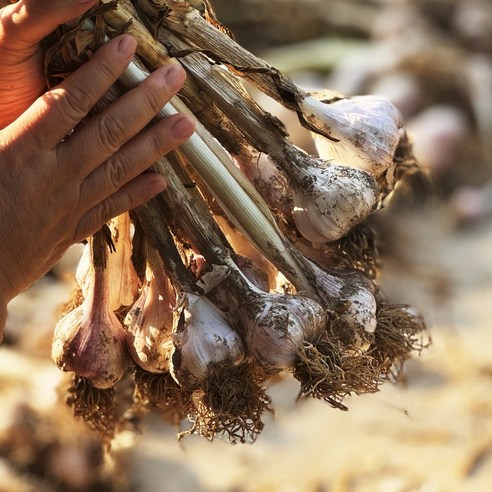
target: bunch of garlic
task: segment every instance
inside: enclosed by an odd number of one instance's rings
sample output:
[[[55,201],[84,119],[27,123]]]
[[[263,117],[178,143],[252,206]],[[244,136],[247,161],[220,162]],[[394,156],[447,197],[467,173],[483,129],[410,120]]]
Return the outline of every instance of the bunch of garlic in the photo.
[[[254,440],[263,427],[262,413],[271,409],[265,385],[271,375],[290,371],[300,381],[300,394],[315,396],[341,409],[344,395],[375,391],[396,364],[420,347],[417,338],[424,325],[406,310],[386,305],[375,279],[347,253],[368,216],[379,209],[382,197],[392,185],[402,122],[393,106],[380,97],[364,96],[326,101],[302,91],[281,74],[254,57],[181,0],[160,0],[156,2],[122,0],[101,14],[112,29],[130,28],[139,39],[139,60],[131,63],[118,84],[130,91],[152,71],[169,62],[167,48],[189,53],[178,60],[189,71],[184,100],[175,98],[157,113],[157,120],[178,112],[194,112],[198,119],[195,134],[174,153],[153,166],[168,182],[167,190],[143,206],[112,220],[110,225],[90,239],[75,275],[84,301],[61,320],[54,331],[53,357],[62,370],[73,371],[82,383],[123,394],[118,404],[128,406],[128,387],[134,387],[134,412],[175,410],[173,422],[186,418],[193,423],[188,433],[196,432],[209,439],[225,433],[232,442]],[[243,76],[293,110],[314,133],[320,157],[312,156],[292,145],[284,128],[245,93],[237,78]],[[194,52],[197,44],[204,47],[207,58]],[[120,93],[108,94],[106,103]],[[99,408],[95,398],[91,408]],[[316,256],[315,251],[331,252]]]

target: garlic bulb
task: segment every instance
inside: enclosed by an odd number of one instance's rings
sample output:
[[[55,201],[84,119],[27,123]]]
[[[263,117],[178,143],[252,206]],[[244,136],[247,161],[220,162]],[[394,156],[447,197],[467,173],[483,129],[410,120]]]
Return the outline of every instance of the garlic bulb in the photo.
[[[138,295],[139,285],[139,280],[135,269],[132,262],[131,225],[130,218],[128,213],[124,213],[111,220],[109,227],[111,228],[113,242],[115,247],[115,252],[109,255],[108,262],[108,268],[110,279],[110,302],[111,306],[114,311],[118,310],[121,306],[128,306],[132,305]]]
[[[393,164],[393,159],[400,137],[399,129],[402,125],[400,114],[394,105],[385,97],[372,95],[357,96],[328,103],[322,102],[323,92],[313,94],[303,99],[300,104],[303,115],[312,125],[319,128],[339,141],[334,141],[313,132],[315,143],[320,156],[326,159],[333,159],[342,164],[366,170],[377,177],[384,173]]]
[[[128,366],[129,361],[124,332],[121,324],[109,305],[109,277],[104,262],[95,261],[95,267],[89,270],[89,276],[92,280],[88,296],[80,306],[63,317],[55,327],[51,356],[55,363],[64,371],[72,371],[78,376],[85,378],[94,386],[101,389],[110,388],[120,380]],[[94,255],[94,244],[95,238],[91,243],[91,248]],[[106,248],[104,243],[95,246]],[[100,238],[96,241],[105,241]]]
[[[198,389],[207,377],[214,365],[227,365],[236,366],[245,360],[244,346],[239,336],[232,328],[224,313],[219,310],[205,297],[192,294],[184,294],[179,304],[173,334],[175,349],[172,356],[171,367],[171,373],[178,383],[187,387]]]
[[[377,300],[375,294],[376,286],[362,272],[354,271],[343,271],[332,269],[322,269],[313,262],[309,262],[314,274],[317,288],[324,306],[338,314],[339,324],[346,333],[348,340],[360,341],[359,338],[365,338],[365,334],[372,334],[376,330],[377,322]]]
[[[361,327],[363,332],[371,334],[376,330],[377,324],[377,319],[376,315],[377,309],[377,301],[371,289],[362,284],[352,284],[348,283],[344,288],[342,292],[347,300],[347,306],[343,308],[343,311],[339,313],[339,319],[351,325]]]
[[[327,317],[326,311],[315,301],[309,298],[298,295],[264,294],[256,293],[251,302],[244,302],[239,305],[243,321],[246,326],[246,341],[249,351],[266,370],[279,370],[293,367],[300,345],[306,341],[313,341],[326,329]]]
[[[140,367],[149,372],[161,373],[169,371],[169,359],[172,346],[171,336],[173,317],[173,307],[169,297],[169,293],[160,294],[155,276],[148,267],[146,275],[147,281],[143,287],[139,297],[125,317],[123,325],[127,333],[128,348],[133,359]]]
[[[332,164],[325,167],[313,168],[309,174],[309,179],[304,180],[298,189],[294,189],[293,206],[293,215],[297,229],[307,239],[316,244],[322,244],[329,241],[336,241],[345,235],[357,224],[364,220],[377,205],[379,194],[379,189],[373,177],[365,171],[341,165]]]
[[[251,155],[249,159],[239,155],[234,157],[235,162],[247,178],[253,185],[275,215],[282,214],[289,215],[290,211],[291,191],[287,178],[272,162],[266,154],[260,153],[254,149],[248,149]]]

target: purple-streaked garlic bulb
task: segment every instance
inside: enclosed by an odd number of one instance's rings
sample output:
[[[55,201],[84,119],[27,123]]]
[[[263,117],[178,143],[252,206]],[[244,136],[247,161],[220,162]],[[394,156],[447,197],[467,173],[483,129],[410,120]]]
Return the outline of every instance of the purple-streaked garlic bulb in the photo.
[[[251,148],[251,155],[249,160],[242,156],[235,156],[235,161],[243,173],[247,178],[255,187],[258,192],[275,214],[280,213],[290,215],[291,188],[285,175],[271,161],[266,154],[260,153]]]
[[[129,358],[126,345],[125,333],[121,324],[111,308],[109,301],[109,277],[105,259],[106,254],[104,240],[96,235],[95,239],[90,239],[90,246],[94,261],[94,267],[88,270],[88,294],[81,305],[60,319],[55,328],[51,354],[54,361],[62,370],[74,372],[77,376],[85,378],[95,387],[101,389],[110,388],[121,379],[129,364]],[[100,254],[103,248],[105,253]]]

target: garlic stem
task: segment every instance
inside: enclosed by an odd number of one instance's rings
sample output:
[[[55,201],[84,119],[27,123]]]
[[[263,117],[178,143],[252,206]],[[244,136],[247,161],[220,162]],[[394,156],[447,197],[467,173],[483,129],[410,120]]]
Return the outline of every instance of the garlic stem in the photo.
[[[129,0],[120,0],[116,8],[111,10],[104,14],[104,19],[107,25],[118,31],[125,28],[125,32],[133,35],[138,40],[137,53],[148,68],[155,70],[165,65],[172,64],[181,64],[178,60],[169,56],[168,50],[160,43],[141,21],[135,8]],[[235,154],[240,153],[240,141],[243,137],[233,122],[225,117],[223,113],[218,109],[207,94],[203,92],[192,78],[188,77],[180,91],[182,96],[195,115],[199,114],[199,119],[206,128],[224,145],[227,150]]]
[[[230,38],[200,16],[199,12],[188,3],[177,0],[155,0],[151,2],[144,0],[135,1],[138,10],[148,16],[142,19],[155,29],[162,25],[190,42],[190,52],[204,50],[218,62],[224,63],[256,85],[263,91],[290,109],[297,110],[296,100],[303,93],[288,78],[262,60],[247,51]],[[159,14],[163,9],[167,9],[167,15],[160,18]],[[179,51],[170,55],[179,55]],[[254,67],[253,71],[247,68]],[[281,91],[284,97],[280,96]]]
[[[144,204],[135,209],[135,213],[145,234],[153,248],[157,250],[163,262],[165,270],[172,280],[174,286],[177,291],[193,292],[197,293],[197,287],[194,279],[191,273],[187,270],[177,249],[172,235],[163,219],[162,213],[158,203],[160,203],[159,196]]]
[[[375,207],[379,198],[379,188],[374,178],[367,171],[348,168],[314,158],[294,147],[287,138],[284,130],[251,99],[227,71],[210,64],[203,56],[191,54],[182,60],[183,65],[193,74],[196,80],[212,98],[229,119],[236,121],[251,145],[266,153],[287,178],[295,195],[296,224],[300,232],[308,239],[316,243],[338,240],[345,235],[357,224],[364,220]],[[184,42],[169,32],[169,41],[178,46]]]
[[[285,245],[285,241],[269,212],[267,218],[265,212],[266,204],[259,208],[258,203],[263,201],[255,191],[256,196],[254,200],[217,157],[219,145],[209,136],[205,142],[197,132],[181,145],[181,149],[205,182],[229,217],[246,236],[257,246],[259,250],[273,262],[282,265],[281,269],[293,283],[303,287],[309,290],[308,282],[301,268],[296,262]],[[128,88],[142,81],[148,75],[133,63],[131,63],[121,80]],[[163,118],[178,112],[175,107],[180,106],[173,100],[159,111],[158,117]],[[235,167],[241,178],[241,182],[246,180]],[[220,152],[224,154],[223,148]]]

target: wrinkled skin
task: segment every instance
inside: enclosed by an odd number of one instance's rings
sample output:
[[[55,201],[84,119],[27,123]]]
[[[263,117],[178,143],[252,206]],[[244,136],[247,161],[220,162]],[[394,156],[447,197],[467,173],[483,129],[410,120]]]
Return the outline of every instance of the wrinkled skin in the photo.
[[[175,115],[152,125],[148,125],[157,112],[179,89],[186,75],[181,68],[164,67],[152,74],[137,88],[129,92],[98,115],[83,120],[97,101],[126,69],[136,48],[136,40],[128,35],[119,36],[100,48],[90,60],[58,86],[48,91],[44,88],[43,57],[39,44],[40,40],[62,23],[79,16],[95,4],[96,0],[20,0],[12,5],[0,2],[0,54],[0,217],[0,340],[5,320],[7,303],[49,270],[71,244],[78,242],[96,231],[109,219],[143,203],[164,189],[166,184],[163,178],[153,173],[144,173],[158,158],[175,148],[190,136],[194,128],[193,120],[183,115]]]

